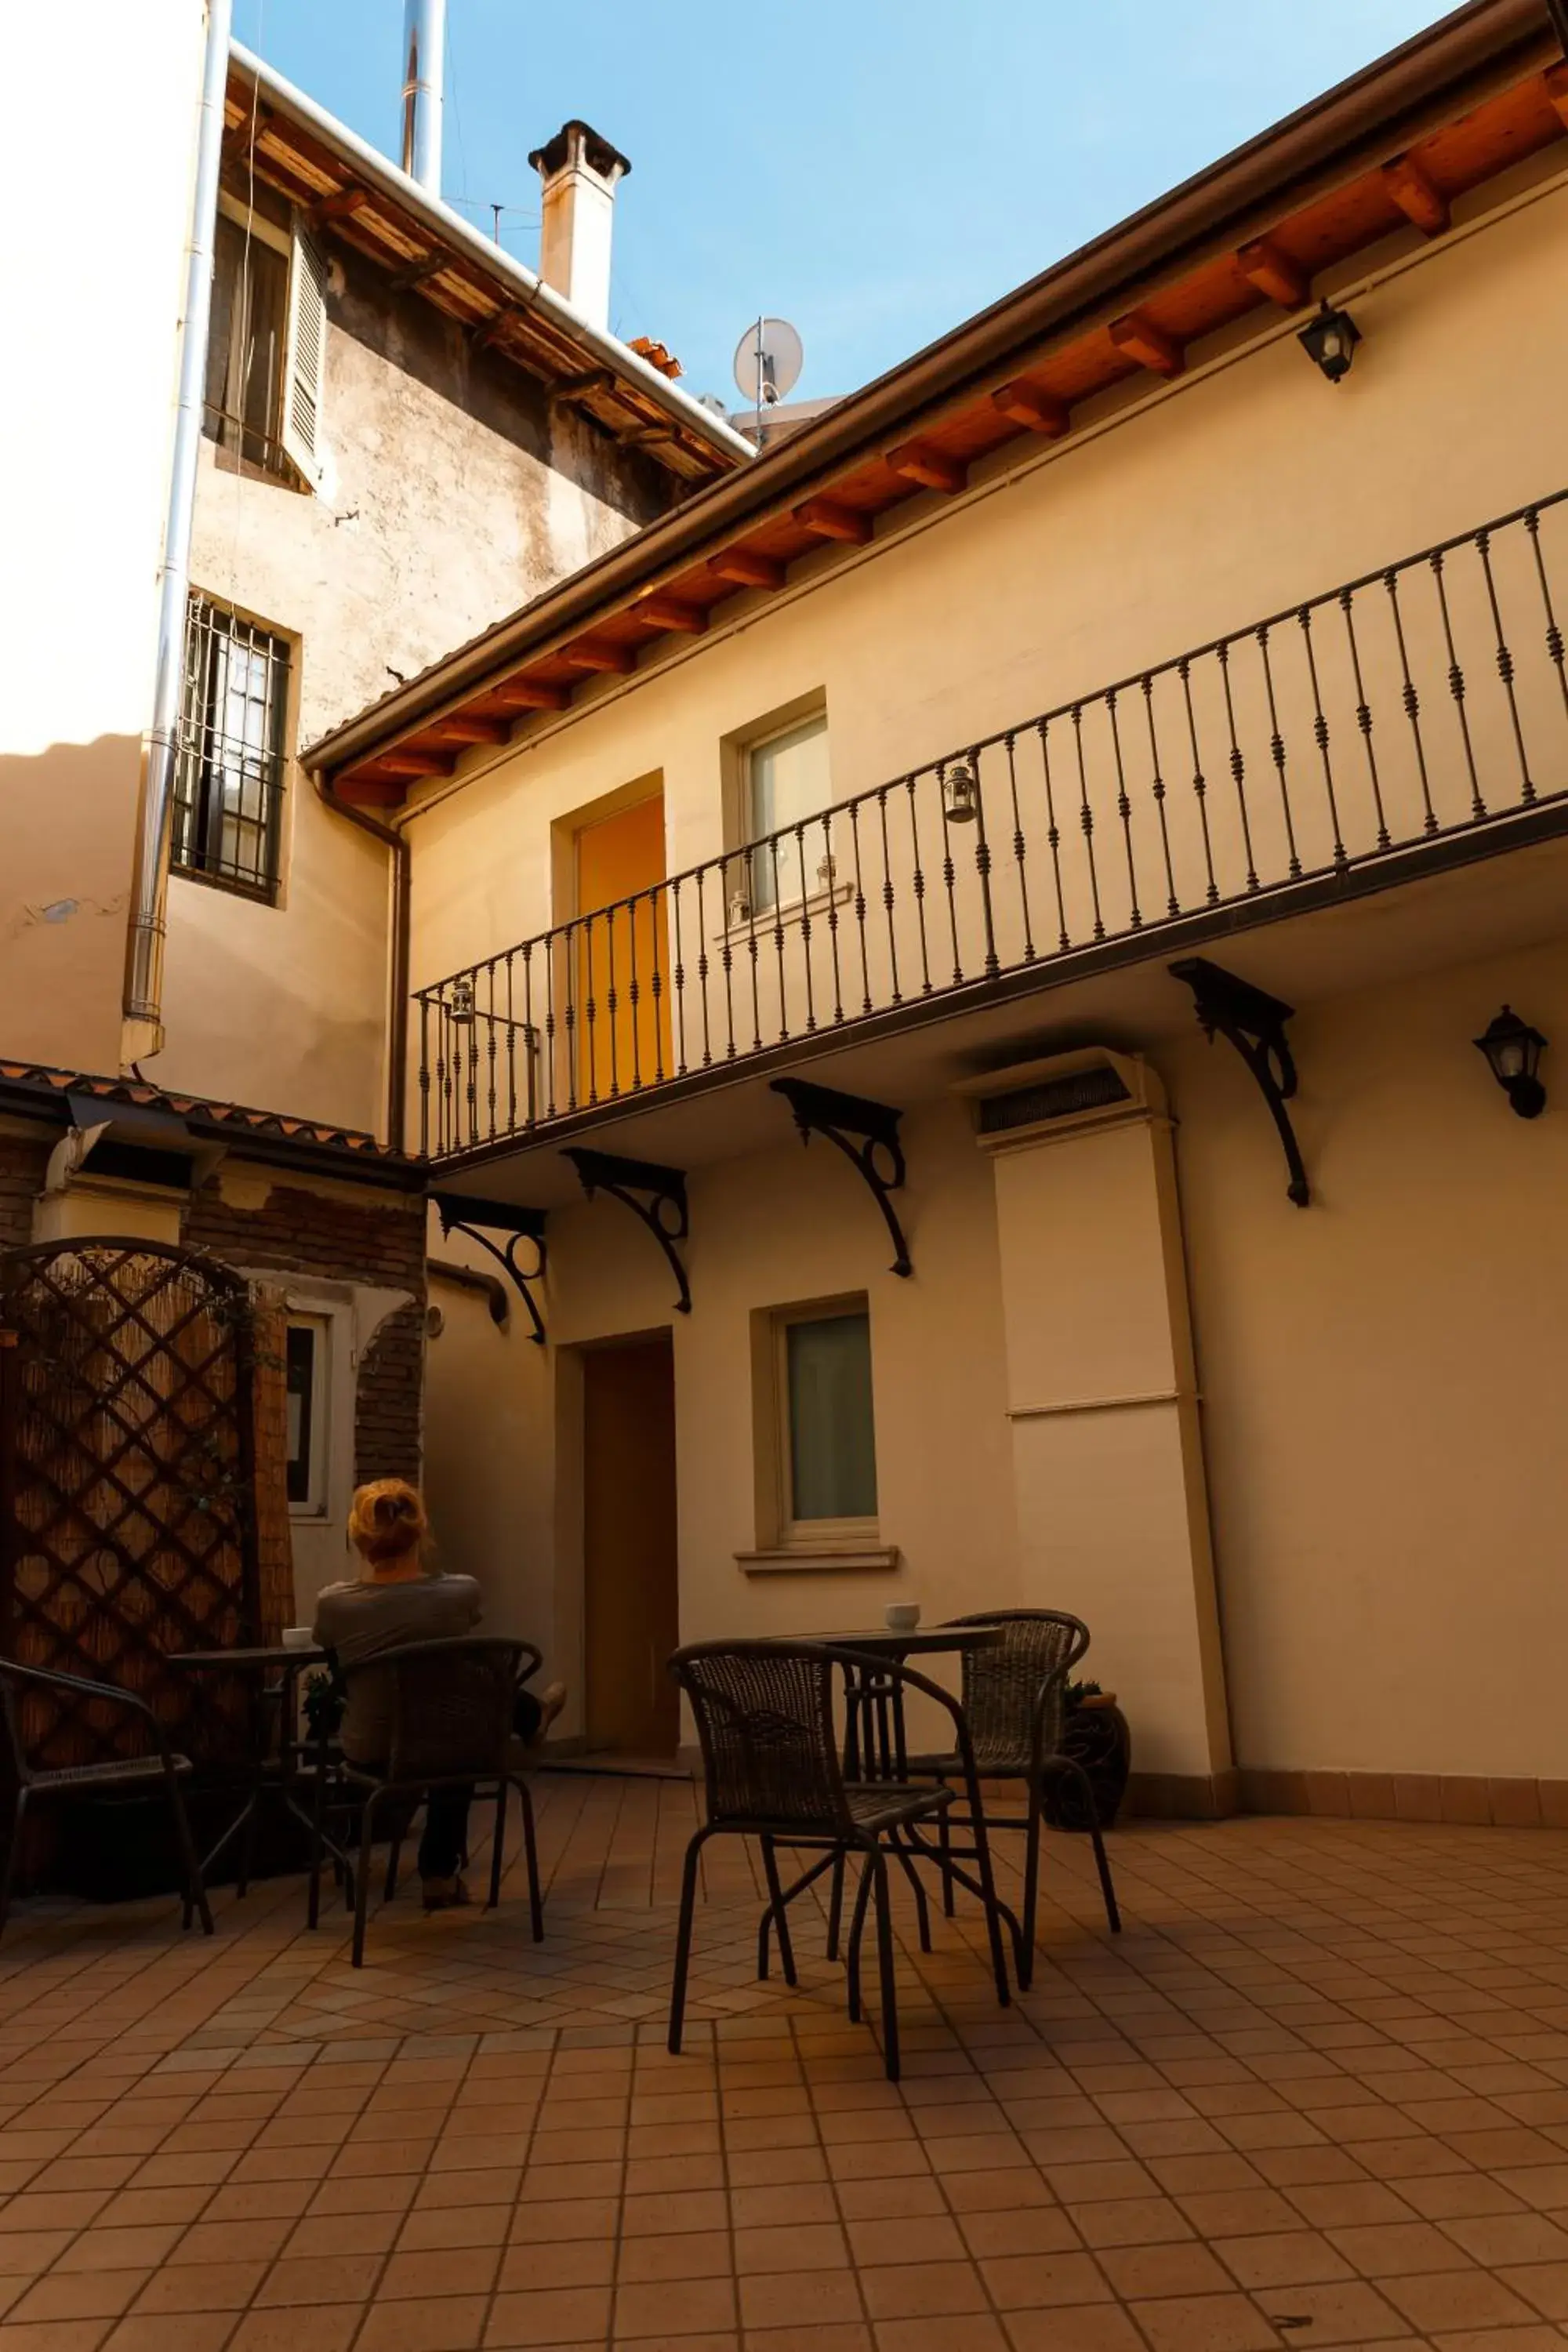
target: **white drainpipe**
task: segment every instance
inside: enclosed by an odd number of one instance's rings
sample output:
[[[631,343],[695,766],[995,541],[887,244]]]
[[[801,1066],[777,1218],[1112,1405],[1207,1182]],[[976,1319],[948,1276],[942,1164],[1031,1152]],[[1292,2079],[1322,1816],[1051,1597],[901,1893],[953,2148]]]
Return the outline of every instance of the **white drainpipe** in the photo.
[[[121,1060],[128,1065],[163,1046],[162,992],[169,848],[181,710],[192,533],[205,379],[225,100],[231,33],[231,0],[209,0],[169,494],[159,586],[156,660],[151,723],[143,740],[124,987]]]
[[[401,152],[402,169],[434,196],[440,195],[445,0],[406,0],[404,36],[403,114]]]

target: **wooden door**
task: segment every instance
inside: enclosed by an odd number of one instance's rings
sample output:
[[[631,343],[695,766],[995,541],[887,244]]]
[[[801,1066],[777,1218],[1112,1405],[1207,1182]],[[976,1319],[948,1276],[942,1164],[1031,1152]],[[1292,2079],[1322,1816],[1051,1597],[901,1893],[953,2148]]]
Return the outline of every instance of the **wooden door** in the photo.
[[[601,1101],[647,1087],[670,1074],[670,981],[663,883],[665,877],[664,804],[659,793],[580,829],[575,836],[577,929],[573,987],[577,1100]]]
[[[670,1756],[679,1743],[679,1699],[665,1665],[679,1639],[673,1350],[668,1335],[591,1349],[584,1356],[584,1425],[586,1721],[590,1748],[646,1756]]]

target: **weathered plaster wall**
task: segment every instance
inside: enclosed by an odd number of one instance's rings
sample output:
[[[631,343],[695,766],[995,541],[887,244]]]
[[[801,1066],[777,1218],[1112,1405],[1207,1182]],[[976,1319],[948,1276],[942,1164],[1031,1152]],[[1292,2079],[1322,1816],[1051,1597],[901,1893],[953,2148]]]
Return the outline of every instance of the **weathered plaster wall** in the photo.
[[[127,895],[142,730],[150,717],[155,629],[155,588],[179,341],[182,276],[204,32],[202,0],[168,0],[157,9],[127,9],[110,0],[87,0],[80,8],[22,10],[7,26],[7,82],[29,98],[11,110],[0,165],[8,217],[33,219],[42,189],[93,189],[132,121],[138,134],[133,236],[19,234],[6,241],[7,312],[18,335],[37,341],[36,362],[0,370],[0,440],[7,453],[0,587],[0,1053],[110,1069],[118,1058]]]
[[[204,440],[192,581],[295,641],[294,742],[304,744],[612,544],[660,509],[668,478],[566,412],[552,412],[543,385],[489,354],[414,294],[392,295],[384,277],[340,248],[333,248],[323,419],[330,460],[320,496],[237,472]],[[267,907],[176,875],[171,879],[165,1008],[168,1043],[156,1066],[159,1082],[374,1129],[384,1124],[389,890],[388,853],[322,806],[298,766],[290,771],[281,895]]]

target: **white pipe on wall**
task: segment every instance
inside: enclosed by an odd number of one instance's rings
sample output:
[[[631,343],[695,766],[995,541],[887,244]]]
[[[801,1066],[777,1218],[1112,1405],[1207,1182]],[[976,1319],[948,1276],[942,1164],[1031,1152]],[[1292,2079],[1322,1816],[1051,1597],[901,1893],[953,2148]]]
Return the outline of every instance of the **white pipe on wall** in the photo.
[[[143,740],[123,998],[122,1063],[157,1052],[163,1045],[162,992],[169,849],[181,707],[193,521],[205,382],[225,99],[231,33],[232,0],[208,0],[205,40],[168,502],[158,588],[157,640],[152,719]]]
[[[440,196],[441,173],[445,0],[406,0],[403,47],[404,61],[401,168],[435,197]]]

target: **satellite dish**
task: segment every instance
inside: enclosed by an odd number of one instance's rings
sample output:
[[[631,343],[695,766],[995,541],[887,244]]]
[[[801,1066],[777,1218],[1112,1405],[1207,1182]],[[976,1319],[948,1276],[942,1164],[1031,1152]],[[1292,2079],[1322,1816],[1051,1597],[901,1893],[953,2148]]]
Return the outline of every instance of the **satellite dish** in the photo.
[[[736,350],[733,365],[734,380],[743,397],[760,408],[781,401],[795,384],[803,365],[804,351],[800,336],[792,325],[784,320],[762,317],[747,329]]]

